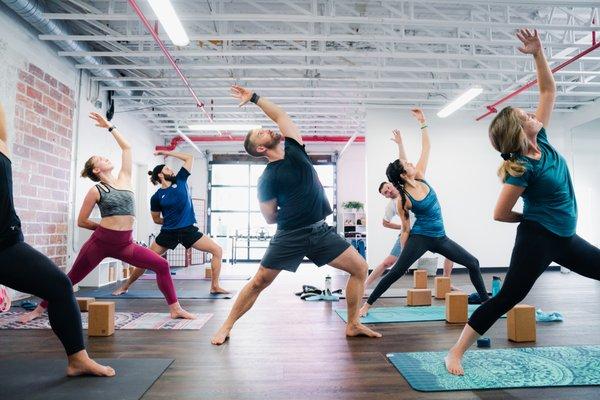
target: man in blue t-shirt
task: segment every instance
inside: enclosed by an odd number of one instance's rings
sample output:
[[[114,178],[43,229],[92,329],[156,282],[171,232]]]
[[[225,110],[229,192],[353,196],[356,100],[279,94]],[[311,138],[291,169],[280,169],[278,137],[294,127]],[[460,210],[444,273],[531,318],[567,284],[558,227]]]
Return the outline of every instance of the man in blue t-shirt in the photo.
[[[212,339],[212,344],[219,345],[226,341],[235,322],[252,307],[258,296],[276,277],[283,270],[295,272],[305,256],[319,266],[327,264],[351,274],[346,289],[348,316],[346,336],[382,337],[359,322],[359,303],[362,297],[368,266],[358,252],[336,233],[335,228],[328,226],[324,220],[332,211],[316,172],[305,149],[299,129],[283,109],[266,99],[240,86],[232,86],[232,95],[240,101],[240,106],[250,102],[255,103],[278,127],[281,133],[266,129],[253,129],[246,136],[244,147],[249,154],[256,157],[266,157],[269,162],[258,182],[258,197],[261,211],[268,224],[277,223],[277,231],[269,244],[256,275],[240,292],[227,319]],[[280,145],[285,136],[285,144]]]
[[[169,151],[157,151],[154,155],[162,155],[166,157],[172,157],[182,160],[184,164],[176,175],[170,167],[163,164],[157,165],[153,170],[148,172],[152,184],[161,186],[151,198],[151,212],[153,220],[157,224],[162,225],[160,233],[149,248],[162,256],[168,249],[174,250],[181,243],[187,250],[191,247],[198,250],[207,252],[212,255],[211,266],[211,286],[210,293],[215,294],[225,294],[229,292],[220,287],[219,280],[222,257],[222,249],[214,240],[200,232],[197,226],[191,197],[187,180],[193,165],[193,158],[191,154]],[[131,276],[123,286],[112,293],[118,295],[125,293],[129,288],[146,270],[137,265]]]

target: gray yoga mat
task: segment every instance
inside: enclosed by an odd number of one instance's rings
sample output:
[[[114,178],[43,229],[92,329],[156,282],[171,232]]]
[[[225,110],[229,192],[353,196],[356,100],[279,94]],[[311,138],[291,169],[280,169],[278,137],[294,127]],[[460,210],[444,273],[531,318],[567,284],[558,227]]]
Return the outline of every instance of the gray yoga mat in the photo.
[[[83,288],[76,292],[76,297],[93,297],[97,299],[163,299],[164,297],[158,288],[144,289],[132,288],[127,293],[117,296],[112,295],[112,293],[116,288],[112,285],[108,287],[94,288]],[[232,293],[226,294],[211,294],[206,290],[197,289],[193,290],[187,290],[177,289],[177,295],[178,299],[231,299],[236,291],[231,290]]]
[[[441,391],[554,387],[600,385],[600,369],[598,364],[600,357],[600,346],[577,346],[573,347],[547,347],[480,350],[467,350],[463,362],[465,376],[453,376],[446,371],[444,363],[445,352],[428,352],[394,353],[387,354],[388,359],[404,377],[413,389],[426,392]],[[553,398],[550,392],[546,398]],[[578,397],[574,391],[572,398]]]
[[[97,359],[101,364],[109,365],[116,370],[116,376],[111,378],[89,377],[76,377],[70,378],[66,376],[66,359],[48,359],[26,360],[22,359],[2,360],[0,364],[0,398],[14,400],[131,400],[139,400],[172,363],[174,359]]]

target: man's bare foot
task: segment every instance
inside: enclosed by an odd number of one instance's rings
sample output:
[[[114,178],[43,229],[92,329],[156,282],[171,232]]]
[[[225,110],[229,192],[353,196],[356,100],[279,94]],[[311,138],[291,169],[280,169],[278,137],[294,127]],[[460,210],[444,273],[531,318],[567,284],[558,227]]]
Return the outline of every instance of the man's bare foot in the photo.
[[[226,342],[229,338],[230,334],[230,329],[222,327],[221,327],[217,333],[215,333],[210,342],[214,345],[221,345]]]
[[[363,336],[368,337],[377,338],[381,338],[382,334],[372,330],[364,325],[359,323],[360,324],[348,324],[346,328],[346,336],[353,337]]]
[[[90,375],[104,377],[113,377],[116,373],[114,369],[109,366],[104,366],[89,358],[86,353],[85,357],[76,357],[74,360],[71,356],[69,359],[69,363],[67,369],[67,375],[71,377],[83,375]]]
[[[210,293],[213,294],[229,294],[230,292],[224,289],[219,286],[211,286]]]
[[[196,319],[196,316],[180,307],[179,308],[175,308],[170,310],[170,317],[173,319],[188,319],[192,320]]]
[[[114,291],[112,293],[113,296],[119,296],[128,292],[128,288],[126,286],[122,286],[120,287]]]
[[[367,303],[365,303],[361,308],[359,311],[359,316],[361,317],[365,317],[368,313],[369,308],[370,310],[370,305]]]
[[[457,375],[464,375],[464,371],[461,362],[463,357],[455,353],[452,348],[448,353],[444,359],[445,365],[447,370],[450,374]]]
[[[42,316],[45,311],[44,307],[38,306],[33,311],[23,314],[19,319],[21,323],[25,324],[33,320]]]

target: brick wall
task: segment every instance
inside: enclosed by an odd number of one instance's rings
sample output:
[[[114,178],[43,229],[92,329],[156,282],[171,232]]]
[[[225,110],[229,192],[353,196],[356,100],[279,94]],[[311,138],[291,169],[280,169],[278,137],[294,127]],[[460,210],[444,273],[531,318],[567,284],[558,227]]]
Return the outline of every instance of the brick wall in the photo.
[[[45,72],[37,65],[28,64],[27,69],[18,70],[14,125],[15,129],[12,153],[13,162],[15,203],[17,212],[21,219],[26,241],[49,257],[60,267],[66,267],[67,249],[68,198],[69,194],[71,151],[74,105],[73,90]]]

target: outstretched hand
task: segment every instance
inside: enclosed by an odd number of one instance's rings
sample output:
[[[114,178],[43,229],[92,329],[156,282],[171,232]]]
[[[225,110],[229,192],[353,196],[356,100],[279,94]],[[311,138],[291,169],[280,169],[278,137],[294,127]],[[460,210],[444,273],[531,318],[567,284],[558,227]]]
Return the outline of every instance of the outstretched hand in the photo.
[[[393,136],[390,140],[394,141],[395,143],[400,144],[402,143],[402,139],[401,132],[397,129],[396,129],[392,131]]]
[[[91,112],[89,115],[90,118],[96,122],[95,126],[103,128],[108,128],[113,125],[108,122],[106,118],[100,114],[95,112]]]
[[[240,108],[244,105],[248,102],[249,102],[252,96],[252,91],[249,90],[241,86],[237,85],[232,85],[231,88],[230,92],[234,98],[235,98],[240,101],[239,106]]]
[[[518,48],[519,51],[525,54],[530,54],[535,55],[542,51],[542,46],[540,38],[538,34],[537,30],[534,29],[532,33],[529,29],[519,29],[516,34],[517,37],[522,43],[524,45]]]
[[[426,120],[423,112],[422,109],[418,108],[414,108],[410,110],[412,115],[419,123],[424,124]]]

